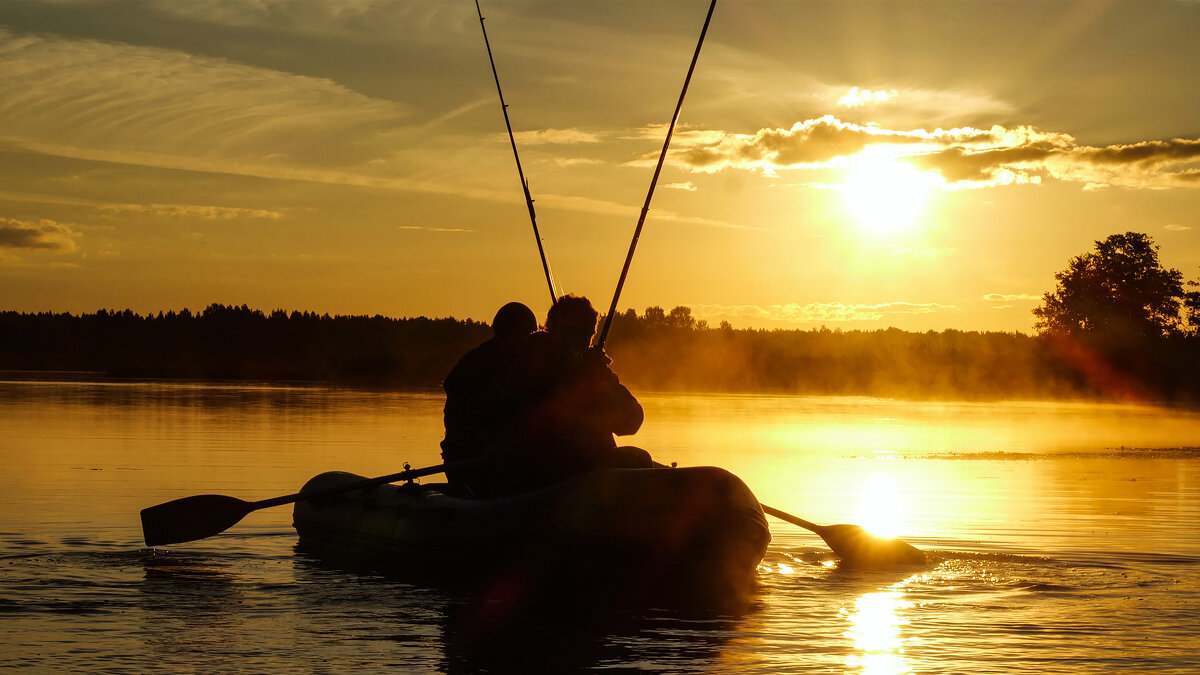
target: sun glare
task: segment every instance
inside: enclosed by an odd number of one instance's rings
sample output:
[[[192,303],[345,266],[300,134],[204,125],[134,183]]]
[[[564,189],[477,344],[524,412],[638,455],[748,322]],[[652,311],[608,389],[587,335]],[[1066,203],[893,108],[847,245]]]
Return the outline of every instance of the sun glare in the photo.
[[[904,509],[896,482],[890,475],[876,472],[863,485],[858,513],[856,522],[875,535],[882,537],[896,537],[903,528]]]
[[[859,226],[868,233],[880,235],[904,231],[917,222],[932,187],[931,177],[908,163],[882,153],[867,150],[854,157],[841,189],[845,206]]]

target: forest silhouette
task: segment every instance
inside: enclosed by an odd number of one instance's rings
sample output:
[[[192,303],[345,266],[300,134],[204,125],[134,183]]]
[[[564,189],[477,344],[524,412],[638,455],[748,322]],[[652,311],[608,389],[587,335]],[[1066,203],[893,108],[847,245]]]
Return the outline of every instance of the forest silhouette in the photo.
[[[735,329],[725,321],[715,328],[695,319],[689,307],[630,309],[614,316],[606,347],[624,384],[645,391],[732,392],[984,400],[1062,398],[1200,404],[1200,280],[1185,282],[1181,271],[1162,267],[1154,240],[1144,233],[1125,232],[1094,242],[1094,250],[1072,258],[1034,313],[1039,333],[940,331],[913,333],[893,328],[872,331]],[[308,312],[276,310],[268,314],[246,306],[212,304],[196,315],[187,310],[142,316],[128,310],[82,314],[0,312],[0,371],[54,371],[107,377],[310,382],[396,388],[435,388],[464,353],[491,337],[491,327],[478,321],[449,318],[320,315]]]
[[[1068,398],[1196,403],[1200,398],[1200,338],[1193,336],[1145,336],[1100,350],[1086,340],[1055,334],[1032,336],[1014,332],[908,332],[893,328],[872,331],[735,329],[725,322],[715,328],[694,319],[688,307],[650,307],[640,314],[631,309],[615,316],[607,349],[623,382],[638,390],[868,396],[980,400]],[[0,371],[73,371],[74,376],[297,382],[392,388],[435,388],[461,355],[491,336],[490,328],[481,322],[448,318],[319,315],[311,312],[262,311],[248,307],[213,304],[198,313],[183,311],[143,316],[128,310],[85,314],[0,312]]]

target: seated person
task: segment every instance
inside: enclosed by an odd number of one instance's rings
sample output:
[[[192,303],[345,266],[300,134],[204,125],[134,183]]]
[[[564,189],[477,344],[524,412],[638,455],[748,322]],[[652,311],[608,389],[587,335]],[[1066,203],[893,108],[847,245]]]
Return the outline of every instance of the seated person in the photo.
[[[447,397],[444,412],[445,438],[441,444],[443,461],[448,463],[489,456],[507,433],[513,413],[511,406],[513,399],[506,390],[510,372],[524,349],[526,339],[538,328],[532,311],[522,303],[512,302],[500,307],[492,323],[493,337],[464,355],[445,378],[443,385]],[[494,491],[490,484],[493,474],[492,466],[480,465],[446,471],[447,481],[477,496],[483,496]]]
[[[651,456],[639,447],[618,447],[613,436],[636,434],[645,417],[641,406],[608,366],[612,362],[601,350],[588,347],[596,329],[598,314],[587,298],[568,295],[559,299],[548,312],[545,330],[528,336],[522,354],[515,362],[509,389],[514,397],[515,413],[504,451],[504,465],[497,468],[509,490],[516,491],[544,486],[570,477],[601,468],[638,468],[654,466]]]

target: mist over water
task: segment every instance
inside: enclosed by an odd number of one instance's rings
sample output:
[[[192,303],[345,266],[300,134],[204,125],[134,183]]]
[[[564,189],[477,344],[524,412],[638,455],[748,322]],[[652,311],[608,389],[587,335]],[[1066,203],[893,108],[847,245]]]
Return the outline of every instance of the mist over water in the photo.
[[[654,608],[595,614],[576,606],[515,610],[510,606],[387,578],[330,569],[296,552],[288,507],[255,512],[225,535],[150,551],[142,548],[137,512],[146,506],[190,494],[213,493],[257,499],[295,492],[311,475],[335,468],[373,476],[438,462],[442,398],[438,392],[389,393],[341,389],[158,383],[0,382],[0,454],[8,466],[0,485],[0,666],[52,670],[401,670],[427,672],[635,670],[654,672],[1195,672],[1200,666],[1193,630],[1200,615],[1200,413],[1120,404],[910,402],[873,398],[638,394],[646,409],[646,426],[627,442],[647,448],[662,462],[724,466],[743,478],[763,502],[821,524],[850,522],[890,531],[929,553],[931,568],[895,574],[841,571],[819,538],[785,523],[771,522],[773,541],[760,569],[760,590],[749,607],[710,614]]]

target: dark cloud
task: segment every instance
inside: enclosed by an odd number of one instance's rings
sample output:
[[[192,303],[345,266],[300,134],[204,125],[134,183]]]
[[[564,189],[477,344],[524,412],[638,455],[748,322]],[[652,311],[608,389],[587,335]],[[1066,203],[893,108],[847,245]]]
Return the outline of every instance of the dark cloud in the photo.
[[[63,252],[75,251],[74,237],[78,235],[67,227],[48,220],[43,220],[36,224],[10,219],[0,218],[0,248],[44,250]]]
[[[1003,169],[1011,170],[1014,166],[1029,167],[1064,151],[1046,143],[1036,143],[1024,146],[978,151],[971,151],[962,147],[952,147],[944,150],[908,157],[907,161],[923,169],[936,171],[950,183],[971,182],[982,182],[995,180],[997,172]]]
[[[1081,148],[1081,155],[1089,161],[1099,164],[1122,164],[1139,163],[1152,164],[1185,162],[1200,159],[1200,139],[1195,140],[1177,138],[1166,141],[1146,141],[1129,145],[1116,145],[1103,148]]]

